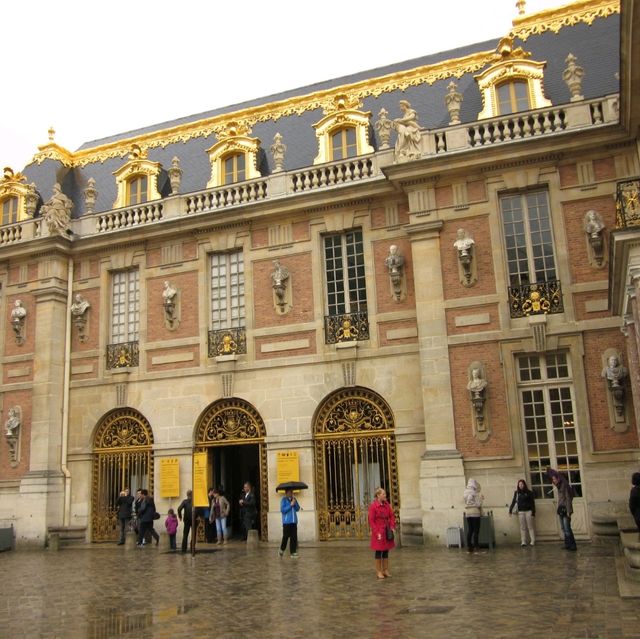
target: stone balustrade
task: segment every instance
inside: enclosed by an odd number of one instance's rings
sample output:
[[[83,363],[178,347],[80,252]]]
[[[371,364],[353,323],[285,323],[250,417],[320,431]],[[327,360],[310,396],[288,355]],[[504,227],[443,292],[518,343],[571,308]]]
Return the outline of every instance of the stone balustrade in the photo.
[[[280,172],[261,178],[183,195],[177,195],[143,204],[81,217],[72,221],[73,237],[84,237],[152,224],[179,217],[197,215],[319,190],[337,188],[384,178],[380,166],[392,162],[392,150],[384,150],[377,153],[287,172]],[[422,130],[423,158],[561,134],[566,131],[604,126],[618,122],[618,95],[611,95],[603,98],[579,102],[431,130]],[[0,228],[0,246],[22,242],[49,234],[40,221],[40,217]]]
[[[139,226],[159,221],[163,219],[163,205],[162,201],[153,201],[147,203],[99,214],[94,216],[96,221],[96,232],[100,233]]]

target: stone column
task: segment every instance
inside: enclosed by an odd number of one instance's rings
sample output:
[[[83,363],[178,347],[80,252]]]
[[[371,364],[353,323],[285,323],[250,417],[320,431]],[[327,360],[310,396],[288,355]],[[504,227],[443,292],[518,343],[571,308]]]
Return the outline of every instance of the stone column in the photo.
[[[440,249],[440,233],[443,223],[429,212],[423,210],[416,213],[411,212],[411,223],[406,227],[412,242],[412,257],[415,282],[425,284],[416,287],[416,307],[421,375],[421,388],[426,447],[420,466],[420,494],[422,513],[424,543],[440,544],[445,541],[446,528],[450,525],[462,525],[461,502],[465,482],[462,458],[456,446],[449,360]],[[432,199],[427,193],[419,197],[409,197],[409,202],[426,204]]]
[[[48,287],[35,291],[36,308],[35,319],[35,344],[30,451],[30,468],[21,481],[20,494],[22,512],[29,515],[21,518],[18,534],[29,538],[39,544],[46,539],[47,525],[62,525],[64,501],[61,459],[62,411],[64,376],[65,323],[67,319],[67,299],[65,283],[55,278],[50,278]]]

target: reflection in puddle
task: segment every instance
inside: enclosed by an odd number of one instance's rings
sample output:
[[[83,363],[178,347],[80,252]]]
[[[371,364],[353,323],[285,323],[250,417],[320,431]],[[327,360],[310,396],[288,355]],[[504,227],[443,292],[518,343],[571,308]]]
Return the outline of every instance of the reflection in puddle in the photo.
[[[132,631],[144,629],[154,624],[168,621],[174,617],[187,613],[198,606],[191,604],[183,604],[156,610],[135,611],[127,612],[117,608],[95,609],[95,618],[90,620],[87,636],[91,639],[105,639],[124,635]]]

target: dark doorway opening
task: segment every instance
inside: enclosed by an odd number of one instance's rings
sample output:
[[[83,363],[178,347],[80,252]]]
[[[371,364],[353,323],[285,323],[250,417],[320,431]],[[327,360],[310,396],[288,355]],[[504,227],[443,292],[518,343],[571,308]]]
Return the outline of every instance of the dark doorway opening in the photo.
[[[230,535],[234,538],[240,538],[242,534],[242,527],[239,501],[243,494],[243,485],[247,480],[253,485],[258,509],[256,524],[262,539],[260,508],[261,502],[260,463],[260,455],[259,444],[242,444],[240,445],[216,446],[209,448],[209,462],[211,485],[221,488],[230,504],[231,510],[227,523]]]

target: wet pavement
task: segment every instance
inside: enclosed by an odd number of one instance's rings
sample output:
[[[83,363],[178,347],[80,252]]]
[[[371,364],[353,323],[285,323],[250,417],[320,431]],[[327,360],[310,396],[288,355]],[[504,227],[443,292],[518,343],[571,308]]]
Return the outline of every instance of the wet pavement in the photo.
[[[163,546],[129,550],[114,545],[84,546],[51,551],[21,551],[0,553],[0,638],[82,638],[133,637],[137,639],[186,637],[311,639],[318,638],[482,638],[486,637],[623,638],[640,637],[640,601],[619,598],[613,546],[580,545],[577,553],[565,552],[558,543],[541,544],[533,548],[507,547],[472,555],[458,549],[412,547],[392,550],[390,564],[392,579],[376,580],[372,555],[366,546],[324,543],[300,548],[300,558],[278,557],[276,546],[264,545],[252,551],[239,542],[222,547],[202,545],[206,551],[194,556],[168,552]]]

